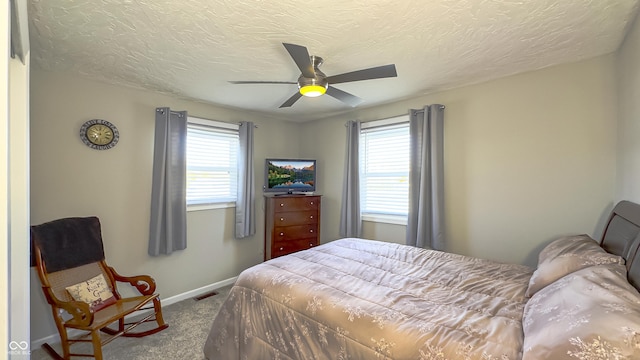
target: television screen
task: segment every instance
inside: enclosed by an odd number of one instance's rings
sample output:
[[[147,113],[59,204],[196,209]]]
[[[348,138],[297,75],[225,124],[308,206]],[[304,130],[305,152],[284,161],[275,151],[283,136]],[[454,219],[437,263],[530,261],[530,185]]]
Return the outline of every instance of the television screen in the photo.
[[[264,191],[269,192],[280,192],[284,193],[305,192],[311,192],[315,191],[316,173],[315,168],[316,164],[316,160],[290,159],[266,159],[265,174],[265,182]]]

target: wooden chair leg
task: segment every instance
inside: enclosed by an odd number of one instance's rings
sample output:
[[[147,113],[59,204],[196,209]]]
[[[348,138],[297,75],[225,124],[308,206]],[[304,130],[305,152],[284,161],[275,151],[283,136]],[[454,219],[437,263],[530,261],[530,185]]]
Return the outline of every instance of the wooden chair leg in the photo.
[[[63,353],[63,358],[66,359],[70,359],[70,343],[69,343],[67,334],[65,329],[60,333],[61,337],[61,345]]]
[[[57,308],[52,308],[54,319],[60,336],[62,351],[63,352],[62,357],[49,345],[45,343],[43,346],[48,353],[54,357],[53,353],[59,358],[66,359],[70,359],[70,348],[69,337],[66,329],[63,324],[59,314]]]
[[[153,301],[154,305],[154,309],[155,313],[156,321],[159,327],[164,327],[165,323],[163,319],[162,312],[161,304],[159,298],[155,298]]]
[[[103,360],[101,345],[101,340],[99,331],[92,331],[91,333],[93,348],[94,356],[96,360]]]

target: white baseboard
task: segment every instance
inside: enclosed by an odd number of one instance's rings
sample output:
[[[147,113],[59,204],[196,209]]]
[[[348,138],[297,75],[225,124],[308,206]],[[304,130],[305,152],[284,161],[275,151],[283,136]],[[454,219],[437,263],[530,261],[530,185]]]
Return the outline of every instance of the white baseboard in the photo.
[[[160,300],[163,308],[172,304],[204,294],[226,286],[234,284],[237,278],[237,276],[208,285],[163,299]],[[32,340],[29,348],[34,349],[39,348],[42,344],[47,343],[51,344],[60,342],[60,338],[58,332],[40,339]],[[68,333],[70,337],[81,334],[81,331],[70,329]],[[143,312],[138,312],[134,314],[137,316],[143,314]]]
[[[162,306],[164,307],[178,302],[184,300],[198,296],[225,286],[234,284],[237,278],[236,276],[232,278],[228,279],[208,285],[173,296],[162,300]]]

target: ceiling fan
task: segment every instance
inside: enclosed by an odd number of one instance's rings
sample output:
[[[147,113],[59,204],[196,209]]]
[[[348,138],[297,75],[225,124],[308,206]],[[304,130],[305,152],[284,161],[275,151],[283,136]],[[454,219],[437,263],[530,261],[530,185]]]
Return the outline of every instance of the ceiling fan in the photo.
[[[290,107],[299,99],[303,96],[311,97],[315,97],[327,94],[353,107],[363,102],[364,100],[349,93],[343,91],[332,86],[334,84],[374,79],[393,77],[397,76],[395,65],[393,64],[359,70],[332,76],[326,76],[323,72],[319,70],[319,66],[323,63],[323,59],[318,56],[310,56],[306,47],[287,43],[282,43],[300,70],[301,74],[297,82],[275,81],[228,81],[234,84],[297,84],[300,90],[283,103],[279,108]]]

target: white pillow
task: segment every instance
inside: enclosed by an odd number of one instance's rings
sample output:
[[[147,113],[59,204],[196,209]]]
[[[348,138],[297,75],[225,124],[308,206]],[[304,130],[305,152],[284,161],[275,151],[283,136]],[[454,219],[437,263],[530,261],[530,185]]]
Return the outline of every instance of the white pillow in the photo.
[[[624,265],[624,260],[619,256],[607,253],[597,242],[587,235],[582,235],[566,236],[553,241],[540,252],[539,257],[538,266],[530,279],[529,285],[525,295],[530,298],[538,291],[566,275],[586,267],[602,264],[620,264]]]

